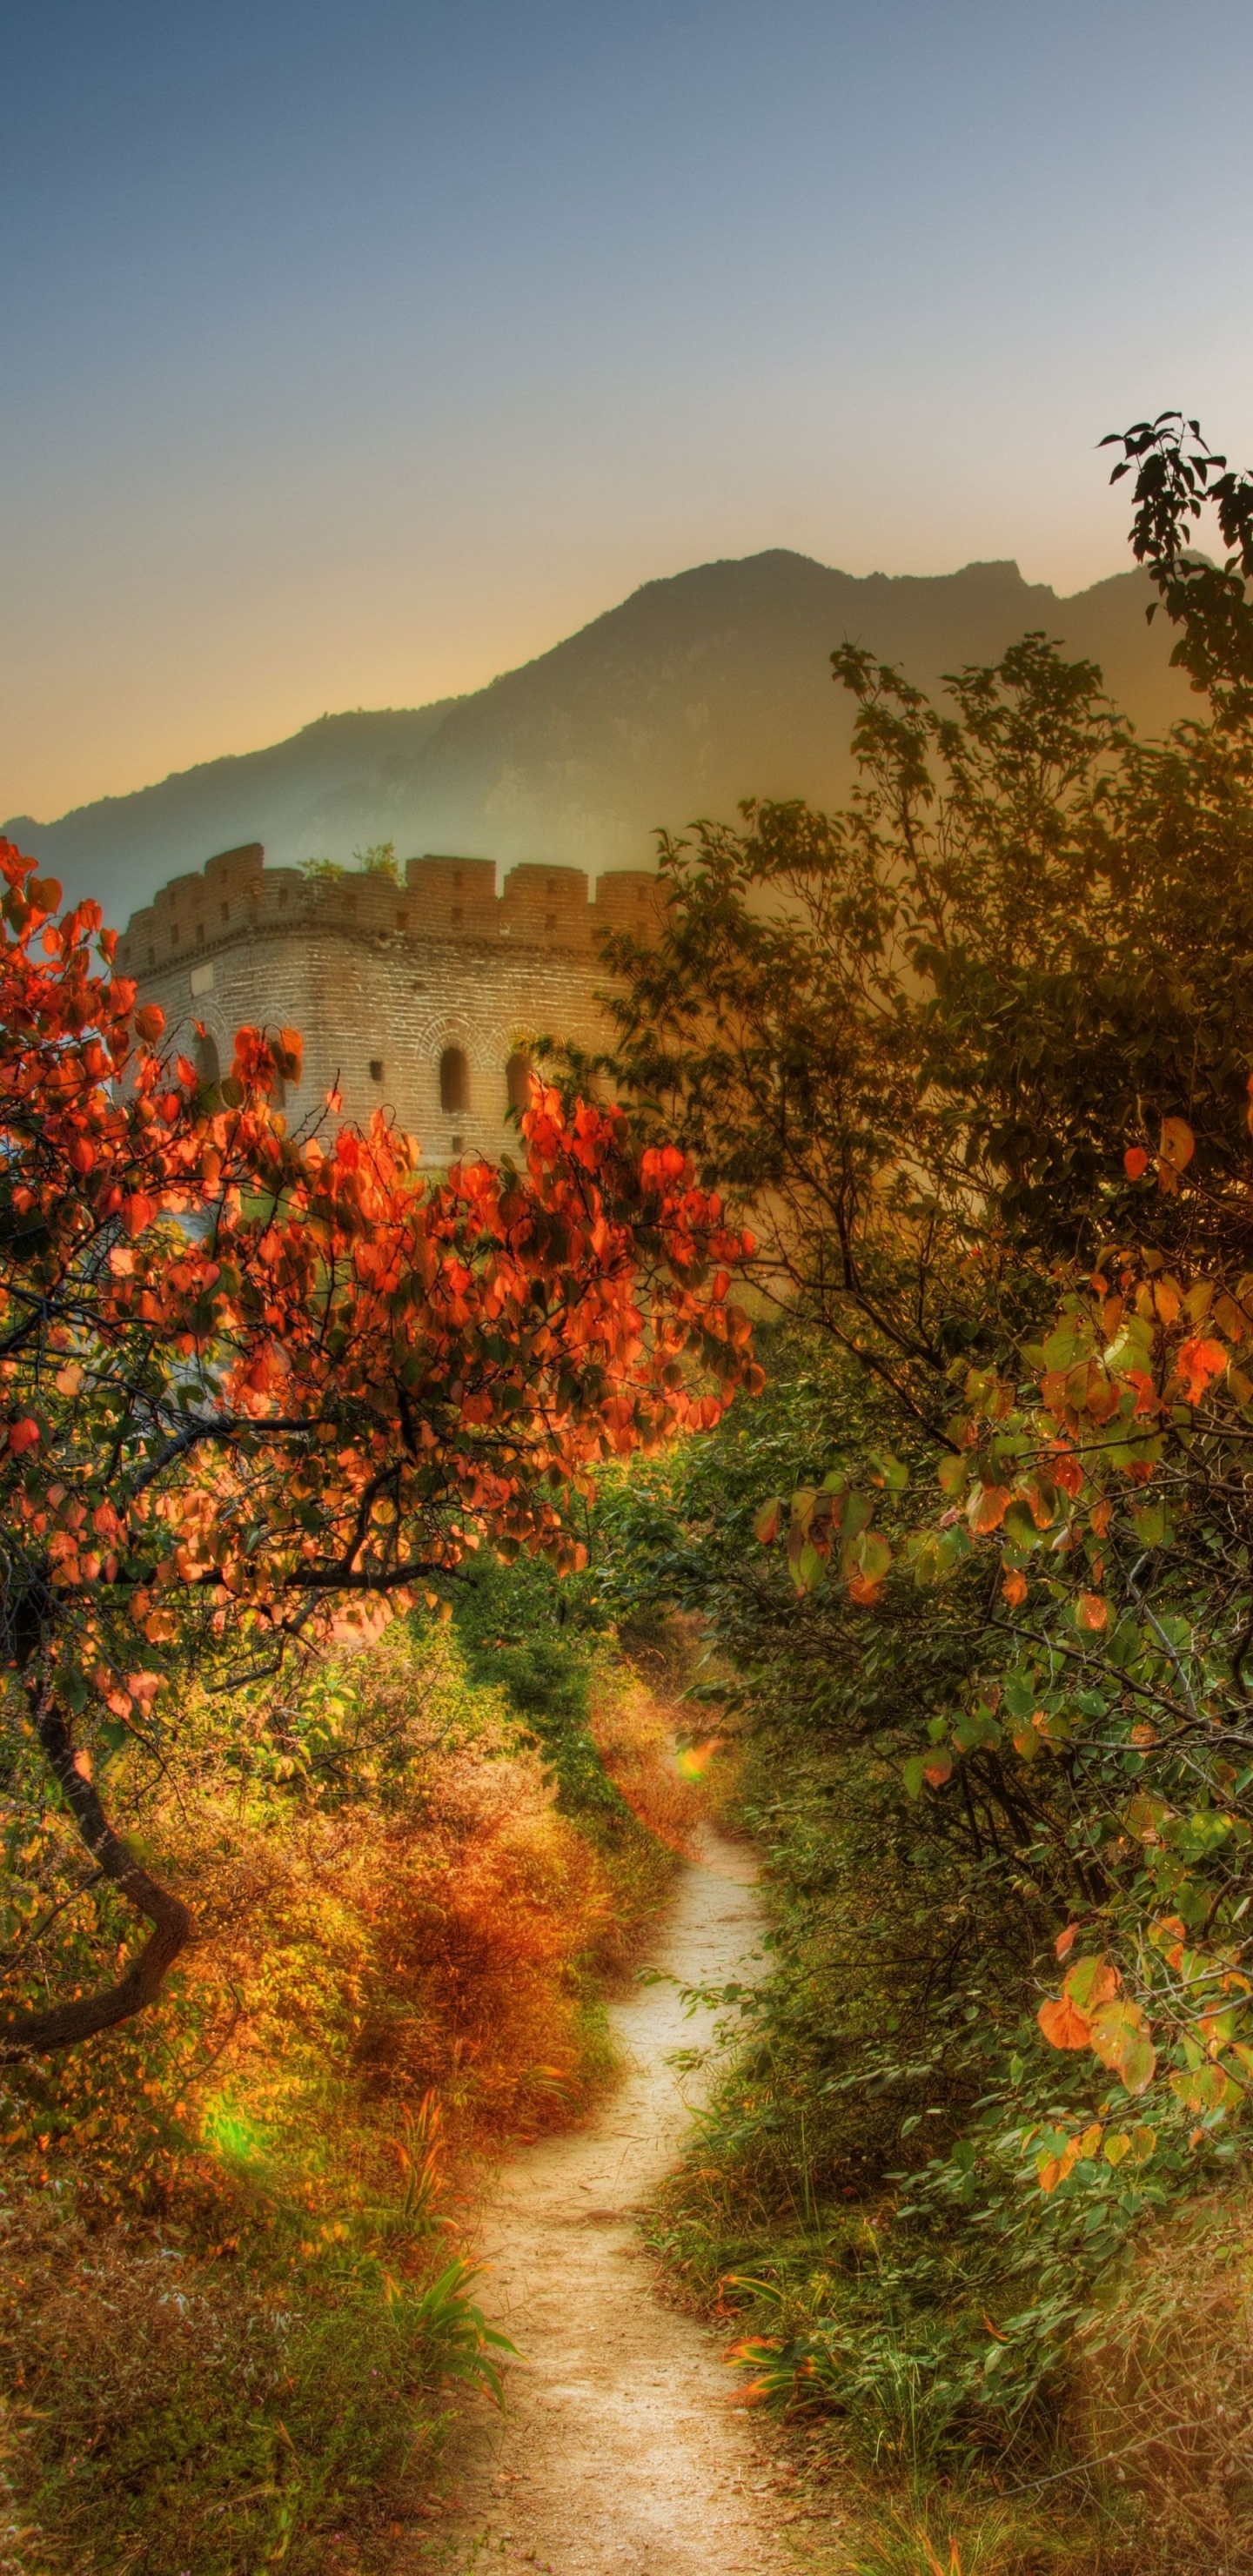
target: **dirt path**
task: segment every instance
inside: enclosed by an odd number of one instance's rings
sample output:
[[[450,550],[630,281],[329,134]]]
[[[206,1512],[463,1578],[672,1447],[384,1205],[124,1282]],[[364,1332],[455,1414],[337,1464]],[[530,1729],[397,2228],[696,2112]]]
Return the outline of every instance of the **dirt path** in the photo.
[[[632,2214],[679,2154],[706,2079],[668,2064],[670,2054],[707,2043],[713,2016],[685,2017],[674,1984],[641,1987],[611,2009],[626,2071],[613,2096],[587,2129],[525,2149],[505,2170],[486,2212],[482,2251],[491,2268],[482,2303],[518,2344],[522,2358],[510,2368],[507,2416],[475,2425],[452,2460],[454,2509],[431,2539],[423,2564],[450,2570],[532,2568],[548,2576],[795,2576],[798,2558],[777,2528],[781,2509],[748,2419],[728,2405],[729,2379],[718,2338],[656,2300]],[[763,1919],[749,1857],[707,1827],[694,1863],[683,1871],[656,1962],[684,1983],[718,1982],[748,1971]]]

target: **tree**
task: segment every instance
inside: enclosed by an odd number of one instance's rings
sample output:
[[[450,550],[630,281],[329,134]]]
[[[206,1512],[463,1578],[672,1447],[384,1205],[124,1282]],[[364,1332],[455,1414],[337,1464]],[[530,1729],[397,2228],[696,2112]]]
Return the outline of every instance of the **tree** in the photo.
[[[111,972],[115,941],[91,903],[59,916],[60,890],[6,842],[0,957],[0,1488],[5,1536],[0,1635],[12,1690],[97,1869],[153,1927],[136,1958],[109,1990],[14,2015],[0,2030],[8,2050],[66,2047],[145,2007],[190,1934],[190,1917],[110,1826],[98,1781],[123,1733],[157,1745],[180,1671],[210,1668],[224,1685],[326,1636],[336,1618],[368,1623],[483,1543],[577,1558],[560,1499],[596,1462],[715,1419],[751,1365],[748,1324],[726,1295],[743,1243],[677,1150],[637,1142],[624,1114],[536,1090],[524,1119],[526,1169],[465,1164],[431,1187],[417,1173],[417,1146],[376,1115],[368,1132],[291,1135],[273,1102],[277,1081],[298,1075],[299,1037],[241,1029],[229,1078],[210,1093],[189,1061],[160,1053],[161,1017]]]
[[[900,689],[886,728],[871,707],[871,800],[897,778],[895,865],[900,882],[948,879],[946,937],[934,902],[929,939],[909,948],[928,1033],[911,1060],[976,1186],[966,1236],[981,1271],[994,1263],[998,1300],[983,1303],[978,1351],[949,1357],[940,1511],[888,1543],[866,1461],[762,1506],[756,1531],[769,1544],[784,1527],[799,1594],[841,1571],[854,1603],[874,1604],[904,1576],[926,1590],[964,1570],[968,1671],[904,1768],[908,1792],[988,1814],[1055,1910],[1064,1984],[1037,2014],[1046,2041],[1091,2056],[1134,2100],[1153,2093],[1156,2119],[1194,2120],[1193,2145],[1247,2107],[1253,2085],[1252,1986],[1241,1927],[1250,1899],[1253,1757],[1246,1662],[1253,1644],[1248,1448],[1253,1422],[1253,1226],[1250,1222],[1253,1027],[1247,999],[1253,758],[1253,478],[1231,475],[1191,424],[1170,413],[1120,442],[1138,471],[1133,541],[1183,634],[1175,655],[1211,699],[1211,717],[1149,751],[1111,724],[1101,769],[1068,807],[1039,697],[1017,748],[1047,786],[1037,825],[1012,815],[1002,683],[1014,659],[954,684],[964,720],[946,735]],[[1073,2133],[1042,2136],[1036,2158],[1046,2193],[1101,2155],[1116,2166],[1129,2144],[1107,2099]],[[923,739],[943,749],[949,776],[940,829],[923,832],[906,793],[912,774],[926,803]],[[997,747],[993,812],[970,842],[954,825],[979,808],[970,790],[990,720]],[[1187,555],[1183,537],[1209,497],[1233,552],[1221,570]],[[951,1319],[970,1316],[953,1232],[936,1284]],[[1020,870],[1024,909],[1005,911],[1003,851]],[[1038,861],[1049,845],[1072,865],[1052,877]],[[925,1151],[926,1122],[902,1132],[907,1153]],[[946,1166],[938,1152],[927,1168],[942,1207]],[[1032,1125],[1003,1123],[1015,1091]],[[1140,2162],[1157,2134],[1140,2118]]]
[[[898,672],[848,644],[832,654],[835,679],[853,696],[859,781],[848,810],[830,817],[798,804],[746,804],[741,829],[706,823],[660,847],[667,906],[655,945],[618,933],[606,953],[619,978],[616,1043],[605,1061],[623,1094],[691,1153],[703,1178],[753,1212],[761,1293],[849,1347],[942,1442],[946,1370],[957,1353],[995,1353],[1030,1289],[1011,1247],[1093,1262],[1103,1240],[1147,1221],[1172,1259],[1181,1208],[1166,1195],[1144,1209],[1122,1165],[1127,1143],[1155,1152],[1163,1120],[1186,1122],[1206,1184],[1187,1220],[1221,1230],[1229,1218],[1253,1036],[1253,741],[1241,672],[1253,670],[1253,624],[1242,583],[1253,564],[1253,488],[1168,416],[1123,440],[1139,467],[1133,542],[1183,631],[1177,653],[1211,693],[1209,720],[1179,724],[1163,744],[1143,744],[1105,698],[1095,665],[1065,662],[1044,636],[1026,636],[993,667],[950,674],[948,707],[935,707]],[[1183,534],[1207,493],[1236,552],[1221,573],[1185,553]]]

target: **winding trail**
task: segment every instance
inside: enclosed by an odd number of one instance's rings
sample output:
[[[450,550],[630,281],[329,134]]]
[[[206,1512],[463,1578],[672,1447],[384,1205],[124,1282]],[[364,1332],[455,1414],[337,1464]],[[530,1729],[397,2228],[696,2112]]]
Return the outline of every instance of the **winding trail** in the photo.
[[[781,2505],[748,2419],[727,2404],[730,2383],[717,2337],[656,2299],[634,2220],[640,2203],[677,2159],[709,2077],[669,2062],[674,2054],[709,2045],[714,2016],[684,2014],[677,1985],[666,1982],[639,1988],[609,2009],[626,2069],[615,2091],[586,2128],[526,2148],[504,2169],[485,2211],[482,2252],[490,2268],[482,2305],[517,2343],[521,2358],[509,2367],[507,2415],[471,2421],[450,2461],[454,2504],[425,2543],[421,2565],[453,2570],[531,2568],[546,2576],[793,2576],[800,2556],[778,2528]],[[693,1861],[683,1869],[653,1962],[684,1986],[760,1973],[752,1955],[764,1923],[751,1860],[740,1847],[705,1826]]]

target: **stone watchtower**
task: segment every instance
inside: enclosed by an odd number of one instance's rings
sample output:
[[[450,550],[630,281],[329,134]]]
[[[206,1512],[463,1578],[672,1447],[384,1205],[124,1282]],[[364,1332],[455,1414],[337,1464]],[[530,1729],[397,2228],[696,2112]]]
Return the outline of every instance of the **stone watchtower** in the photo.
[[[230,1064],[235,1029],[244,1024],[296,1027],[304,1038],[304,1075],[285,1103],[290,1121],[317,1114],[334,1084],[342,1091],[344,1118],[363,1124],[380,1105],[421,1140],[424,1163],[442,1165],[463,1152],[497,1158],[518,1145],[505,1110],[525,1096],[527,1048],[541,1034],[596,1048],[607,1042],[610,1024],[595,995],[606,986],[598,949],[605,930],[629,927],[647,935],[657,920],[658,880],[646,871],[622,871],[600,876],[591,902],[586,874],[570,867],[516,866],[497,896],[493,861],[426,856],[408,861],[403,887],[380,873],[314,880],[293,869],[265,869],[263,846],[254,843],[210,858],[201,872],[175,878],[132,918],[118,947],[117,967],[165,1012],[167,1030],[213,1079]]]

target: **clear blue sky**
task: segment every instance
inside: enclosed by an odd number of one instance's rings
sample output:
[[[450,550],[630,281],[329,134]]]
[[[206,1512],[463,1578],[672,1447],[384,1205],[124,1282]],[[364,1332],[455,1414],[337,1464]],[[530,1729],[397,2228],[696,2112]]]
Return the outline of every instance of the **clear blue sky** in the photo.
[[[71,803],[275,737],[331,706],[407,704],[473,686],[554,641],[652,575],[781,543],[856,571],[933,571],[1001,555],[1066,591],[1122,566],[1125,510],[1093,449],[1102,430],[1178,400],[1242,461],[1253,460],[1253,8],[1228,0],[1196,12],[1140,0],[463,0],[3,0],[0,53],[6,165],[0,229],[0,809],[50,817]]]

